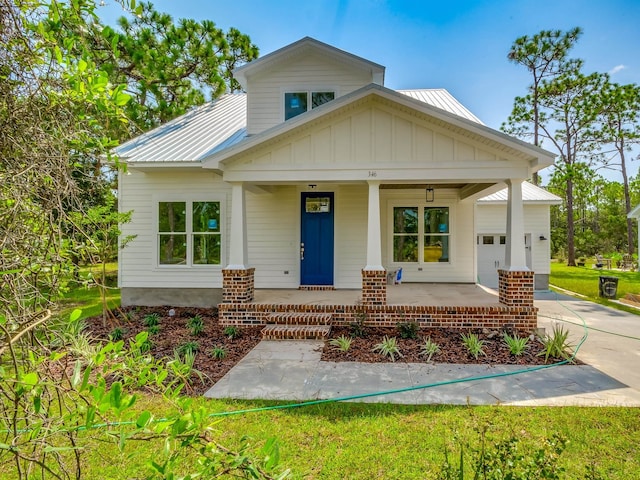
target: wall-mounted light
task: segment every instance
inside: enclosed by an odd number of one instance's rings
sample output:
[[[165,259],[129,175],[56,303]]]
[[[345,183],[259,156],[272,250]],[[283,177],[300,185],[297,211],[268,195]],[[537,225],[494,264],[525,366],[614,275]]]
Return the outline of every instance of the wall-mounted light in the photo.
[[[429,203],[434,202],[434,189],[432,185],[427,185],[425,191],[426,198],[426,202]]]
[[[548,239],[544,236],[544,235],[540,235],[539,238],[539,240],[544,241]]]
[[[308,188],[311,190],[315,190],[317,186],[316,184],[308,184]]]

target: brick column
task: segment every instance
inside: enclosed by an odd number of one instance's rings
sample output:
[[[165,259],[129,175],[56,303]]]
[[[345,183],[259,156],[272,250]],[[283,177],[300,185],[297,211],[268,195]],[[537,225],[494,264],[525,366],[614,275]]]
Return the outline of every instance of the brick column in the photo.
[[[534,271],[514,271],[498,269],[499,281],[499,302],[508,306],[533,306],[534,296]]]
[[[386,286],[386,270],[370,270],[362,269],[362,301],[363,305],[386,305],[387,303]]]
[[[222,269],[223,279],[223,303],[246,303],[251,302],[254,298],[254,276],[255,268],[249,268],[245,269]]]

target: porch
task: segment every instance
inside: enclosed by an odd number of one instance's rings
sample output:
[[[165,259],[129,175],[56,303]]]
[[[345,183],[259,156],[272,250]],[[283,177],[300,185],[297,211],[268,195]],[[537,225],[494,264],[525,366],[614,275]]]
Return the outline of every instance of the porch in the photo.
[[[443,284],[421,283],[394,285],[378,284],[379,289],[372,295],[366,288],[333,290],[256,289],[242,281],[242,275],[236,278],[242,285],[232,286],[231,273],[226,277],[229,290],[236,292],[219,305],[220,322],[225,325],[266,325],[270,324],[301,325],[347,325],[358,321],[368,326],[394,327],[400,322],[416,322],[423,328],[453,328],[460,329],[483,328],[513,328],[523,331],[531,331],[537,328],[537,308],[533,306],[533,272],[501,272],[501,292],[495,292],[475,284]],[[240,292],[244,301],[238,301]],[[520,274],[524,274],[524,278],[518,278]]]

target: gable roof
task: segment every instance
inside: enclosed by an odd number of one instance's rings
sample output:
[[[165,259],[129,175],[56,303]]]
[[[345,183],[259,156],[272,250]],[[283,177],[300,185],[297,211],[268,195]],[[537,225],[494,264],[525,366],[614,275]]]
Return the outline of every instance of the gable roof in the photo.
[[[633,218],[640,219],[640,204],[639,204],[630,211],[627,216],[629,218]]]
[[[528,203],[546,204],[553,205],[558,205],[562,203],[562,199],[548,191],[529,182],[522,182],[522,190],[523,202]],[[506,188],[497,192],[478,199],[478,204],[505,204],[508,200],[508,189]]]
[[[555,158],[554,154],[534,145],[453,113],[423,102],[376,84],[370,84],[277,125],[261,133],[248,137],[237,143],[203,160],[213,164],[207,168],[218,168],[215,162],[222,163],[235,156],[257,147],[268,141],[292,131],[297,128],[311,123],[342,108],[369,97],[378,97],[389,101],[399,106],[407,107],[430,117],[435,121],[448,126],[453,130],[458,130],[466,135],[501,145],[505,149],[510,149],[513,154],[528,159],[531,168],[537,170],[553,164]]]
[[[237,93],[224,95],[150,131],[124,143],[114,149],[114,153],[126,161],[151,163],[160,162],[199,162],[205,158],[232,146],[246,138],[246,93]],[[398,92],[414,101],[429,104],[442,110],[482,125],[480,121],[445,89],[420,89],[418,90],[402,90]]]
[[[385,67],[340,49],[307,36],[295,42],[239,67],[233,70],[234,77],[246,90],[246,82],[247,78],[264,69],[272,67],[295,56],[316,52],[321,54],[330,56],[336,60],[340,61],[347,64],[351,67],[371,71],[373,82],[382,85],[384,82],[384,77]]]

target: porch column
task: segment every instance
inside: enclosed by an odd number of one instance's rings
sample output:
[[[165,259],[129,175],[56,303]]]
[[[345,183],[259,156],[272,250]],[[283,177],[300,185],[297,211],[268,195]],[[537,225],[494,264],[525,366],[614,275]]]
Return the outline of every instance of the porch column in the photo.
[[[499,301],[504,304],[511,305],[533,306],[533,277],[534,273],[526,266],[526,256],[524,234],[522,186],[523,179],[510,179],[506,181],[508,188],[507,219],[507,232],[505,258],[505,268],[498,270],[499,280]]]
[[[362,272],[362,302],[366,305],[386,305],[386,271],[382,265],[381,238],[380,211],[380,204],[379,191],[380,181],[368,181],[369,186],[368,201],[367,259],[367,263]]]
[[[243,182],[232,183],[231,208],[231,220],[229,254],[229,264],[222,270],[223,280],[223,303],[246,303],[252,301],[254,297],[254,268],[248,267],[245,191]]]

